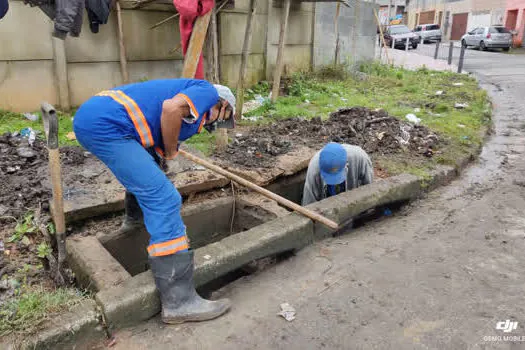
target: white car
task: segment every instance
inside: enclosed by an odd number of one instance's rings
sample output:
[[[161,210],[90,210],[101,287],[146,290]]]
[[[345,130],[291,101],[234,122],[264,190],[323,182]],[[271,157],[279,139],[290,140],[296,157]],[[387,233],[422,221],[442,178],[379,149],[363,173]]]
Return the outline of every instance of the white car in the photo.
[[[505,51],[508,51],[512,45],[512,34],[508,29],[502,26],[491,26],[489,27],[479,27],[470,31],[462,37],[461,42],[464,47],[470,47],[468,46],[476,47],[482,50],[486,50],[489,48],[501,48]]]

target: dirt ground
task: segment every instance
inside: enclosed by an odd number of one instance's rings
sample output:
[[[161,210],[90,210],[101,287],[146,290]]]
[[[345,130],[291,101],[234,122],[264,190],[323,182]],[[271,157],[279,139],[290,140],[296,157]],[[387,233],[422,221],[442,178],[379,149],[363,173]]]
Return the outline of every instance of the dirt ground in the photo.
[[[328,142],[347,143],[360,146],[371,155],[387,155],[406,151],[410,157],[432,156],[439,145],[439,137],[424,126],[413,125],[390,116],[383,109],[373,110],[362,107],[354,107],[339,110],[331,114],[329,118],[324,121],[319,117],[308,120],[301,118],[293,118],[274,122],[269,125],[252,128],[241,134],[234,132],[235,137],[225,151],[213,154],[218,158],[243,167],[252,168],[270,168],[275,166],[275,156],[285,154],[301,146],[319,149]]]

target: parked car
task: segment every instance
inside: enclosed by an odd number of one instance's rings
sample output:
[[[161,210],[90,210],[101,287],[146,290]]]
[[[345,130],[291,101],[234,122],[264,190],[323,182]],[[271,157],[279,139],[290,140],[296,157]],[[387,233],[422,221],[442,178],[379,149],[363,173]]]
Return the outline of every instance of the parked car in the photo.
[[[415,34],[405,25],[392,25],[386,27],[384,34],[384,39],[387,46],[392,47],[393,42],[395,48],[405,48],[407,37],[409,40],[409,45],[414,49],[418,48],[419,40],[419,36]]]
[[[467,47],[471,46],[476,47],[482,50],[486,50],[489,48],[501,48],[505,51],[508,51],[512,45],[512,34],[508,29],[502,26],[491,26],[489,27],[479,27],[470,31],[462,37],[461,42],[463,46]]]
[[[441,41],[442,39],[442,32],[439,24],[425,24],[423,25],[419,25],[415,27],[414,31],[420,38],[421,43],[425,43],[433,41]]]

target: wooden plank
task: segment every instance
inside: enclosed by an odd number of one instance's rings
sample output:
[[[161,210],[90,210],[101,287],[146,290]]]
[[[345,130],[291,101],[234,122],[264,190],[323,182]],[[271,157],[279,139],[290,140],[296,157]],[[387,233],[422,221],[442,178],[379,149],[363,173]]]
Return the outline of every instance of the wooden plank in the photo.
[[[218,34],[217,15],[217,10],[213,7],[211,21],[211,25],[213,49],[213,79],[214,83],[220,83],[220,71],[219,48]]]
[[[256,10],[257,0],[250,0],[250,12],[249,10],[247,21],[243,46],[241,59],[241,63],[238,80],[237,86],[236,113],[235,118],[240,121],[242,114],[242,110],[244,102],[244,78],[246,74],[247,67],[247,63],[250,50],[253,27],[253,21]]]
[[[185,56],[183,69],[182,74],[182,78],[194,78],[206,35],[212,12],[210,11],[204,15],[197,18],[194,25],[192,32],[188,49]]]
[[[281,75],[283,67],[283,61],[285,41],[288,22],[289,13],[291,0],[284,0],[284,4],[282,16],[281,21],[281,25],[277,57],[274,73],[272,93],[272,97],[271,98],[272,102],[275,102],[279,94],[280,83]]]
[[[127,65],[127,58],[125,45],[124,41],[123,26],[121,10],[120,4],[120,0],[116,0],[116,5],[117,21],[119,41],[119,46],[120,64],[123,83],[126,84],[129,82],[129,77]]]
[[[336,13],[334,19],[334,31],[336,39],[335,45],[334,66],[336,66],[339,62],[339,55],[340,47],[339,42],[340,44],[339,35],[339,23],[340,7],[341,3],[337,3],[336,8]]]

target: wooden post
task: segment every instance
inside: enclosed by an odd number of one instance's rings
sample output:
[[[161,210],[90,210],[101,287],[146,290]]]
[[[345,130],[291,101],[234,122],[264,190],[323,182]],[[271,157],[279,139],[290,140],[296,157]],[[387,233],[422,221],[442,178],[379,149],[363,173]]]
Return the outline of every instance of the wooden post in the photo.
[[[205,38],[207,33],[207,29],[209,24],[212,11],[210,11],[202,16],[198,17],[193,28],[188,49],[185,56],[182,74],[182,78],[194,78],[199,60],[202,50]]]
[[[272,93],[271,100],[275,102],[279,94],[280,83],[281,75],[283,67],[283,61],[285,41],[286,34],[288,23],[289,12],[291,0],[284,0],[284,4],[282,16],[281,20],[281,24],[278,49],[276,64],[274,69],[274,73]]]
[[[213,48],[213,79],[214,83],[220,83],[219,48],[218,33],[217,16],[217,12],[214,6],[212,10],[211,25]]]
[[[121,10],[120,1],[118,0],[116,2],[117,21],[118,29],[119,43],[120,63],[122,79],[124,84],[127,84],[129,81],[129,76],[127,66],[127,57],[125,45],[124,41],[123,28]]]
[[[55,78],[58,88],[59,103],[62,110],[70,110],[69,88],[68,79],[67,60],[65,48],[65,40],[60,39],[52,37],[53,50],[54,70]]]
[[[339,44],[339,31],[338,26],[340,10],[340,5],[339,1],[336,5],[336,12],[334,20],[334,31],[336,38],[335,45],[334,66],[336,66],[339,62],[339,53],[340,49]]]
[[[248,15],[243,46],[241,61],[237,86],[236,111],[235,119],[240,119],[242,115],[242,111],[244,100],[244,77],[246,74],[247,63],[250,50],[253,27],[253,23],[254,17],[256,10],[257,0],[250,0],[250,9]]]
[[[390,62],[388,54],[388,49],[384,40],[384,36],[382,28],[377,12],[375,8],[373,9],[377,24],[378,24],[380,32],[380,37],[382,42],[385,49],[385,53],[388,65]]]

